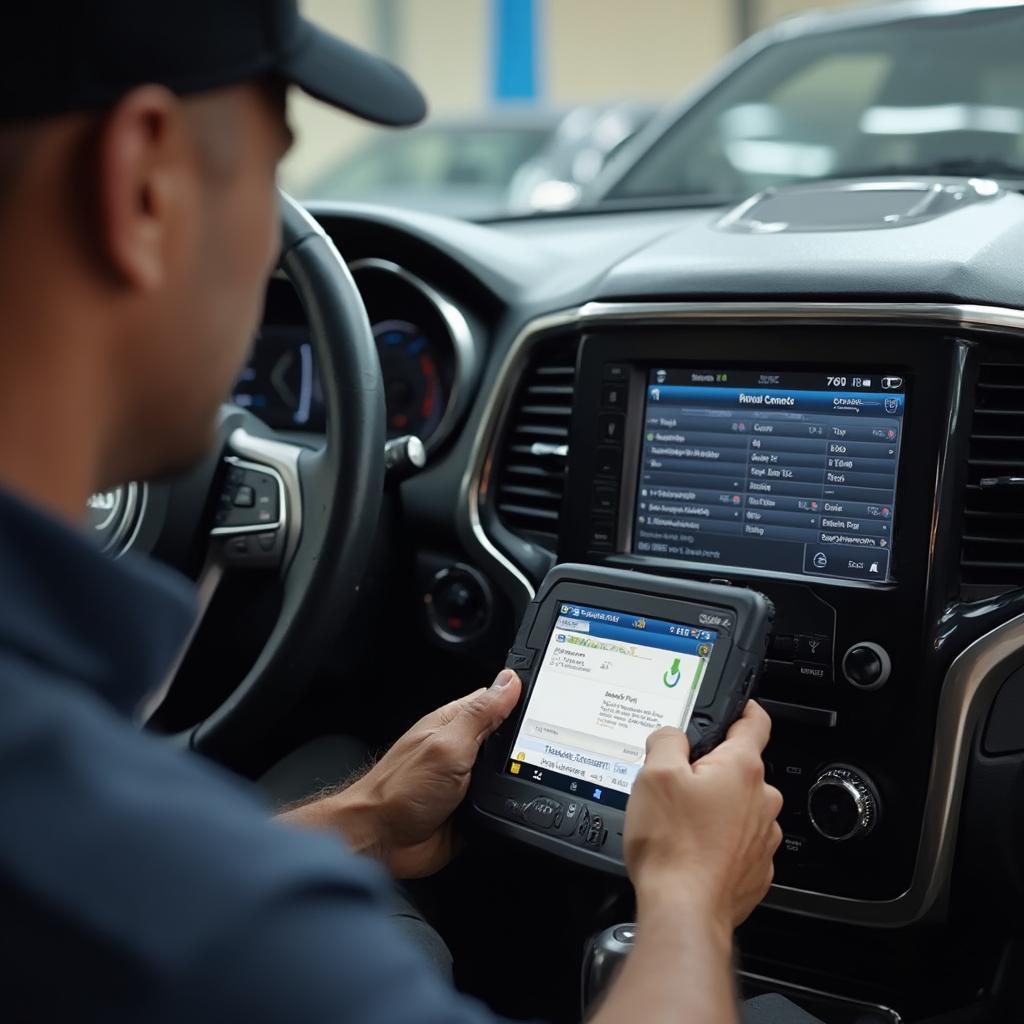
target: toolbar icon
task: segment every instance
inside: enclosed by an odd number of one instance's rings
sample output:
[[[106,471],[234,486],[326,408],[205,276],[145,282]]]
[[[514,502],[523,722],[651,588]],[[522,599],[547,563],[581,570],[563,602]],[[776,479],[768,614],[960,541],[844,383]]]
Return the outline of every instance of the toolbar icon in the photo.
[[[903,378],[894,376],[886,376],[888,377],[883,377],[881,382],[883,390],[899,390],[903,385]]]

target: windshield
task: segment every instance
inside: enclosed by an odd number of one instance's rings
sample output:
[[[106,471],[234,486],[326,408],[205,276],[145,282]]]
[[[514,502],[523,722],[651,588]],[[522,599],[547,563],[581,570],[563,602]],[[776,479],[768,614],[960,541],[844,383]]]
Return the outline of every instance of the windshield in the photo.
[[[819,178],[924,172],[1024,178],[1024,10],[1019,9],[923,19],[795,38],[769,46],[683,115],[603,194],[608,199],[711,195],[744,197],[770,186]]]

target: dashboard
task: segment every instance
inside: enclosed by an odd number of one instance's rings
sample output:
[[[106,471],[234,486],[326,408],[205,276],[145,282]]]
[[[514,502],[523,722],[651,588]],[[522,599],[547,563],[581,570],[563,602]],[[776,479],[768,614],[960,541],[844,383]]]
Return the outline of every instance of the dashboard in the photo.
[[[463,312],[422,279],[388,260],[365,259],[353,262],[349,267],[364,299],[384,378],[388,439],[415,434],[430,453],[445,441],[462,412],[479,368],[477,342]],[[263,321],[253,345],[252,353],[234,388],[231,401],[255,414],[274,429],[322,435],[325,428],[323,393],[307,317],[297,293],[284,277],[275,277],[268,288]]]
[[[759,696],[774,721],[765,769],[786,798],[774,884],[765,904],[777,913],[761,951],[776,963],[798,939],[802,963],[837,972],[836,948],[855,958],[866,928],[894,930],[947,924],[958,898],[1024,908],[1019,793],[1024,790],[1024,511],[1015,489],[1024,472],[1024,197],[1002,191],[925,220],[882,230],[867,221],[838,228],[774,225],[771,233],[743,233],[722,209],[701,208],[536,218],[481,225],[352,204],[314,204],[312,210],[344,253],[366,301],[388,385],[389,432],[427,434],[428,466],[398,486],[404,563],[388,574],[387,602],[411,609],[420,627],[415,657],[454,697],[478,685],[480,673],[504,662],[516,624],[551,566],[568,561],[759,589],[773,601],[778,617]],[[317,372],[302,349],[310,337],[301,308],[283,280],[273,282],[262,336],[239,392],[253,409],[295,430],[317,430]],[[970,976],[959,964],[943,983]]]

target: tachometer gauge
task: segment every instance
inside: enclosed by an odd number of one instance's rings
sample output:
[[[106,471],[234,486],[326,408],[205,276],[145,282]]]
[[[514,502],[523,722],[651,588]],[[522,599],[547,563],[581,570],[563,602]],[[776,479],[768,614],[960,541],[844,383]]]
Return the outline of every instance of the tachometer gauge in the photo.
[[[374,325],[373,332],[377,345],[385,386],[388,437],[392,438],[412,433],[425,441],[435,432],[443,417],[447,406],[447,396],[440,363],[441,358],[429,336],[416,324],[403,320],[386,320]]]

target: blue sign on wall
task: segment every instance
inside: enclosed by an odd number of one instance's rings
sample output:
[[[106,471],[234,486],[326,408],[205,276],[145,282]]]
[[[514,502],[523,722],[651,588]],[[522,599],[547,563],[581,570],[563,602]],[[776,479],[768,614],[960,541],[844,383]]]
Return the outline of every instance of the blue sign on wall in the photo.
[[[492,97],[497,102],[519,102],[536,100],[538,94],[537,39],[538,30],[537,11],[539,0],[492,0]]]

